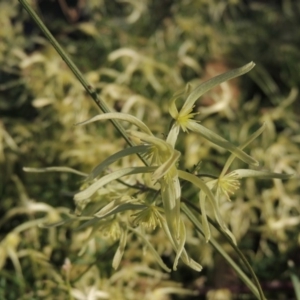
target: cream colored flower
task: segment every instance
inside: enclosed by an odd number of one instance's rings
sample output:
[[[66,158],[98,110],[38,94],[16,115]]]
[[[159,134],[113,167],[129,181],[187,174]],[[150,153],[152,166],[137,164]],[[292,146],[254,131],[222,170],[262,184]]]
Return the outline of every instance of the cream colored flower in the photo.
[[[180,94],[175,95],[171,101],[169,111],[174,120],[174,123],[167,137],[167,140],[174,148],[180,128],[185,132],[189,130],[199,134],[211,142],[229,151],[234,154],[239,158],[249,164],[258,165],[258,162],[240,149],[225,139],[203,126],[193,119],[196,114],[192,112],[196,102],[199,98],[201,96],[209,90],[223,82],[244,74],[248,72],[256,65],[252,62],[242,67],[225,73],[224,73],[209,80],[201,84],[189,93],[189,86],[187,90],[188,96],[179,112],[175,103]]]
[[[115,270],[119,265],[125,250],[128,231],[136,235],[146,246],[154,256],[161,267],[168,272],[170,271],[154,248],[145,236],[143,227],[153,229],[157,226],[161,226],[176,254],[173,265],[175,271],[180,259],[186,264],[199,272],[203,267],[189,257],[185,248],[186,240],[186,231],[185,224],[180,214],[181,194],[180,179],[188,181],[199,188],[199,203],[202,215],[202,224],[206,242],[210,239],[210,230],[206,210],[206,204],[210,205],[215,219],[225,233],[236,243],[235,238],[228,228],[223,220],[219,205],[220,199],[224,194],[228,201],[240,185],[239,180],[244,177],[273,178],[287,179],[289,175],[256,170],[240,169],[228,172],[230,165],[236,157],[251,165],[258,165],[257,161],[242,150],[263,131],[264,125],[246,140],[241,146],[237,147],[225,139],[201,125],[198,121],[194,120],[196,113],[193,112],[194,106],[199,97],[212,88],[223,82],[246,73],[254,67],[254,63],[250,63],[242,67],[215,77],[201,84],[193,90],[188,85],[185,92],[188,97],[179,111],[176,106],[176,100],[184,94],[178,92],[171,101],[169,110],[174,121],[166,140],[155,137],[146,124],[134,116],[122,113],[111,113],[101,114],[78,125],[84,125],[97,121],[114,119],[128,122],[138,129],[128,131],[129,138],[137,145],[120,151],[110,156],[93,169],[89,175],[78,172],[72,169],[54,167],[56,171],[70,171],[86,177],[86,181],[82,190],[74,195],[74,199],[77,207],[84,206],[90,202],[91,197],[97,198],[99,189],[125,176],[137,174],[150,174],[153,185],[157,184],[160,191],[161,200],[163,207],[158,207],[156,202],[146,203],[128,195],[124,195],[117,199],[113,198],[96,212],[89,219],[84,225],[93,227],[90,237],[101,228],[113,239],[120,238],[120,243],[113,260],[113,266]],[[206,139],[232,153],[218,178],[205,181],[193,174],[178,169],[178,162],[182,153],[175,149],[176,141],[181,128],[184,132],[191,131],[198,133]],[[140,154],[147,165],[143,167],[134,166],[125,168],[103,175],[103,171],[114,162],[131,154]],[[133,228],[125,222],[119,220],[118,214],[133,210],[137,211],[134,215],[133,224],[138,228]]]

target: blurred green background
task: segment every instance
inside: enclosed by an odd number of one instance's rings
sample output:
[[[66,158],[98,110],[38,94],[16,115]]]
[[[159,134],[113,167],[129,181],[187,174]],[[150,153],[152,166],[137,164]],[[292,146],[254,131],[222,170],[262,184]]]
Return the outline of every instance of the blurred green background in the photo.
[[[298,91],[300,80],[300,1],[202,0],[76,0],[31,0],[31,4],[58,41],[71,57],[90,83],[113,110],[130,113],[142,119],[158,135],[165,135],[169,124],[168,102],[172,95],[188,82],[199,83],[218,74],[253,61],[257,64],[250,73],[217,88],[197,102],[198,117],[204,125],[237,144],[265,121],[267,129],[248,151],[268,170],[300,174],[300,102]],[[0,2],[0,260],[0,299],[69,299],[69,285],[78,291],[74,299],[122,299],[178,299],[179,295],[159,294],[159,287],[175,288],[178,284],[198,292],[198,296],[190,299],[253,299],[253,297],[223,260],[208,245],[191,235],[194,253],[200,257],[205,271],[197,273],[183,267],[169,276],[138,270],[138,261],[142,260],[142,265],[147,265],[137,245],[132,245],[123,268],[132,270],[131,276],[122,274],[122,267],[116,272],[111,269],[111,260],[115,250],[106,252],[112,243],[99,242],[89,260],[80,259],[77,255],[86,234],[74,232],[71,225],[48,229],[36,227],[43,220],[58,221],[61,213],[74,209],[72,194],[79,189],[81,182],[76,175],[60,173],[24,173],[23,167],[69,166],[87,173],[103,159],[123,148],[125,143],[110,123],[102,123],[77,128],[73,125],[100,112],[93,102],[17,0]],[[290,275],[292,271],[299,276],[300,251],[299,180],[263,182],[246,179],[231,203],[224,203],[224,216],[238,240],[238,244],[252,264],[268,299],[296,299]],[[223,152],[191,133],[181,138],[178,148],[185,153],[181,168],[190,168],[201,160],[204,172],[217,173],[226,159]],[[67,280],[63,268],[67,256],[73,263],[71,279]],[[92,292],[86,289],[89,285],[104,292],[90,296]],[[184,192],[187,197],[194,198],[195,192],[191,189]],[[288,268],[288,260],[296,264],[293,270]],[[233,255],[224,241],[224,248]],[[170,259],[166,253],[164,260]]]

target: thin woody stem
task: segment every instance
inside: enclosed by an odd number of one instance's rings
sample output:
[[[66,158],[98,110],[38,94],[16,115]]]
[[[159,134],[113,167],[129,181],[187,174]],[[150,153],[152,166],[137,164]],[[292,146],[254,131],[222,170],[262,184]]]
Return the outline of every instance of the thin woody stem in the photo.
[[[68,66],[87,92],[92,98],[96,104],[101,110],[103,113],[107,113],[111,112],[106,103],[98,96],[96,92],[93,88],[86,80],[83,75],[67,54],[60,45],[48,29],[40,18],[27,2],[26,0],[18,0],[44,34],[55,49]],[[135,146],[129,138],[125,130],[121,124],[115,119],[110,120],[119,133],[120,133],[130,147]],[[147,166],[149,165],[147,161],[139,154],[137,153],[142,162]]]

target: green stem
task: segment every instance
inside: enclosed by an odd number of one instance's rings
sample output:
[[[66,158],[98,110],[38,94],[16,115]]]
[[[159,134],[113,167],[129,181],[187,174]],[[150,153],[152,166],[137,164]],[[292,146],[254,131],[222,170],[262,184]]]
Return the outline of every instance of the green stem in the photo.
[[[47,28],[39,17],[29,5],[26,0],[18,0],[21,4],[38,26],[45,35],[55,49],[68,66],[87,92],[92,98],[96,104],[101,110],[104,113],[108,113],[111,111],[103,100],[99,98],[95,90],[87,82],[82,74],[73,62],[59,44]],[[261,299],[265,299],[262,291],[258,281],[250,265],[239,249],[229,241],[248,268],[253,277],[255,282],[256,282],[257,288],[256,288],[247,276],[223,250],[221,246],[215,241],[211,238],[211,242],[214,248],[223,255],[223,256],[231,265],[238,273],[243,281],[245,282],[255,295]],[[112,119],[111,121],[117,130],[122,136],[128,144],[130,146],[135,146],[128,137],[125,130],[121,124],[117,121]],[[202,232],[200,226],[199,228],[199,223],[195,224],[196,218],[185,205],[181,208],[188,216],[190,218],[194,216],[194,221],[192,221],[196,226],[199,231]],[[149,165],[147,161],[139,154],[137,154],[143,163],[147,166]]]
[[[55,49],[68,66],[87,92],[92,98],[98,107],[100,108],[103,113],[109,113],[110,110],[106,103],[101,99],[99,97],[96,92],[92,87],[86,80],[83,75],[70,58],[47,28],[43,22],[27,2],[26,0],[18,0],[44,34]],[[135,146],[130,140],[125,130],[121,124],[117,120],[110,120],[119,133],[120,133],[130,147]],[[139,154],[137,154],[143,163],[148,167],[148,162]]]
[[[237,273],[244,282],[256,297],[261,300],[266,300],[266,299],[262,290],[259,282],[251,266],[243,254],[235,244],[231,240],[222,230],[218,224],[208,217],[209,221],[226,239],[234,249],[248,269],[255,283],[255,286],[249,278],[243,271],[231,258],[223,249],[216,240],[215,241],[212,237],[209,241],[212,245],[225,259]],[[182,204],[181,208],[183,212],[187,215],[191,222],[195,225],[197,230],[204,236],[204,234],[202,230],[199,222],[197,218],[192,213],[185,204]],[[189,202],[185,200],[182,201],[186,203],[199,213],[201,213],[198,208]]]

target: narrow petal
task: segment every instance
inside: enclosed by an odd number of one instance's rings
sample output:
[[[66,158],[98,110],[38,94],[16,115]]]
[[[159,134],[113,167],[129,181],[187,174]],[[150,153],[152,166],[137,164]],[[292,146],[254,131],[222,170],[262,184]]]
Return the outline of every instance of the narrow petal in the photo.
[[[188,209],[186,205],[183,205],[182,208],[184,212],[185,212],[188,217],[197,228],[199,228],[200,232],[202,232],[202,230],[201,225],[200,225],[198,220],[192,212]],[[235,245],[237,244],[236,241],[235,237],[233,235],[226,227],[225,231],[224,228],[222,228],[224,232],[225,232]]]
[[[110,156],[94,168],[87,178],[87,180],[92,180],[102,173],[102,171],[111,164],[123,157],[133,154],[146,152],[149,150],[149,146],[145,145],[137,145],[139,146],[135,146],[124,149]]]
[[[263,125],[249,137],[247,139],[243,144],[238,147],[242,150],[247,146],[255,139],[265,130],[266,126],[266,125],[264,122]],[[224,176],[232,163],[234,160],[236,156],[237,155],[232,154],[231,155],[227,160],[223,168],[221,175],[219,176],[220,178]]]
[[[104,113],[106,114],[101,114],[94,117],[90,119],[76,124],[77,125],[82,126],[80,125],[85,125],[96,121],[103,120],[116,119],[129,122],[130,123],[136,126],[142,131],[150,135],[152,135],[152,133],[151,131],[146,124],[137,118],[131,115],[122,113]]]
[[[173,97],[171,100],[169,107],[169,112],[173,119],[176,119],[178,115],[178,110],[176,106],[176,99],[179,97]]]
[[[259,164],[256,160],[234,145],[222,137],[210,130],[200,124],[195,122],[191,122],[190,126],[188,128],[193,131],[198,133],[211,142],[229,151],[242,160],[248,164],[258,166]]]
[[[196,101],[205,93],[214,87],[224,82],[234,78],[242,75],[250,71],[255,65],[252,61],[242,67],[235,69],[219,75],[205,82],[204,82],[197,87],[191,92],[182,108],[181,112],[183,113],[190,110],[193,106]]]
[[[142,234],[137,230],[133,228],[129,227],[128,228],[128,229],[135,233],[139,237],[154,256],[159,265],[166,271],[169,272],[171,272],[171,269],[167,267],[156,250],[154,248],[151,243],[147,240],[143,234]]]
[[[171,230],[175,228],[176,223],[174,219],[174,214],[176,205],[176,201],[175,196],[176,198],[175,188],[173,184],[170,184],[164,180],[160,180],[161,188],[161,195],[165,213],[168,224]]]
[[[211,191],[206,184],[206,183],[199,178],[194,175],[184,171],[180,170],[178,170],[178,175],[179,177],[192,183],[195,185],[205,193],[208,198],[209,202],[211,205],[213,209],[214,215],[216,220],[221,227],[225,233],[227,233],[234,243],[236,244],[236,242],[235,238],[232,234],[228,229],[226,225],[222,219],[217,204],[217,202],[214,196]]]
[[[180,213],[181,195],[181,188],[179,179],[176,173],[176,177],[172,178],[173,185],[174,187],[175,195],[175,199],[176,203],[175,210],[176,220],[178,220],[177,223],[177,227],[175,232],[177,235],[177,239],[180,239],[179,234],[180,236],[180,223],[179,223],[181,219],[180,217]]]
[[[202,266],[189,257],[185,249],[183,248],[181,256],[181,260],[187,265],[193,269],[199,272],[202,270]],[[173,237],[165,220],[163,219],[161,219],[161,221],[162,227],[169,240],[172,245],[173,248],[176,252],[177,254],[178,248],[176,242],[174,241],[174,237]]]
[[[179,239],[180,213],[180,202],[181,192],[180,185],[178,177],[176,177],[171,179],[163,180],[160,181],[161,187],[161,195],[167,223],[170,231],[174,239]]]
[[[168,134],[166,141],[168,143],[174,148],[176,143],[180,128],[180,126],[176,123],[178,122],[174,122],[174,124],[173,124],[171,129]]]
[[[126,230],[122,230],[119,246],[114,256],[113,260],[112,265],[115,270],[117,269],[123,256],[125,250],[127,239],[127,228]]]
[[[224,222],[222,221],[218,208],[216,204],[217,202],[214,196],[209,188],[205,182],[199,178],[192,174],[181,170],[178,170],[178,174],[179,178],[181,178],[192,183],[205,193],[209,200],[211,205],[212,205],[215,215],[216,219],[221,226],[223,227]]]
[[[152,144],[159,148],[161,152],[169,152],[171,148],[170,145],[163,140],[156,137],[152,135],[146,134],[142,132],[136,131],[128,131],[129,136],[135,137],[147,143]]]
[[[161,178],[168,172],[169,172],[172,167],[174,167],[174,170],[176,170],[175,165],[179,158],[181,154],[179,151],[175,150],[174,150],[166,162],[165,162],[160,166],[157,169],[153,174],[152,178],[156,181]]]
[[[173,270],[176,271],[177,269],[178,262],[180,257],[181,257],[183,250],[184,252],[184,247],[186,240],[186,231],[184,223],[182,220],[183,219],[180,219],[179,226],[179,239],[177,242],[177,250],[176,255],[173,266]]]
[[[150,173],[155,171],[157,167],[132,167],[130,168],[126,168],[116,171],[101,178],[91,185],[86,189],[76,194],[75,193],[74,200],[77,201],[81,201],[89,198],[100,188],[106,184],[112,181],[127,175],[129,175],[141,173]]]

